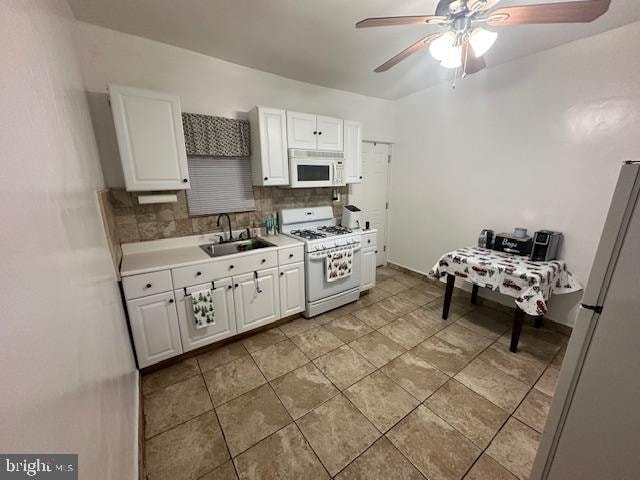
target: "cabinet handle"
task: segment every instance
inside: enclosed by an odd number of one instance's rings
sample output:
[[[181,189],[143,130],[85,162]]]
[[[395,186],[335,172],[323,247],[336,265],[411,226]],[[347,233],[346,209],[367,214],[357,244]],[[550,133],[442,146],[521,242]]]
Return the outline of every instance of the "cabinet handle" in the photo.
[[[198,271],[197,273],[196,271],[196,276],[201,276],[202,274],[202,272]]]
[[[294,254],[289,254],[289,257],[290,259],[294,257]]]
[[[146,283],[146,288],[148,289],[152,287],[152,285],[153,284],[149,283],[147,285]]]
[[[170,300],[169,298],[169,303],[174,303],[174,299],[172,297]]]
[[[183,183],[188,183],[189,180],[186,178],[184,178],[183,181]]]

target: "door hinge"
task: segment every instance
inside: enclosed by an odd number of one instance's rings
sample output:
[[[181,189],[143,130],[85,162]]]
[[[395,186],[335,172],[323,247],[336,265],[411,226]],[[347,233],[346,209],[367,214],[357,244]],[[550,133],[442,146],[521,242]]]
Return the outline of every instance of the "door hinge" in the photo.
[[[389,207],[389,202],[386,202],[385,210],[386,208],[388,211]]]
[[[387,248],[386,244],[384,247],[383,245],[383,251],[386,252]]]
[[[388,158],[388,163],[391,163],[391,156],[389,153]]]

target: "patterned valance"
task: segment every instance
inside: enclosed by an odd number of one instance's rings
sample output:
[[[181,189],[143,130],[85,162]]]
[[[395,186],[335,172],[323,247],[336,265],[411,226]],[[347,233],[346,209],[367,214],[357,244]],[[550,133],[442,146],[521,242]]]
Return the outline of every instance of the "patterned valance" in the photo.
[[[189,113],[182,113],[182,117],[187,155],[196,156],[223,157],[248,157],[250,153],[250,129],[248,121]]]

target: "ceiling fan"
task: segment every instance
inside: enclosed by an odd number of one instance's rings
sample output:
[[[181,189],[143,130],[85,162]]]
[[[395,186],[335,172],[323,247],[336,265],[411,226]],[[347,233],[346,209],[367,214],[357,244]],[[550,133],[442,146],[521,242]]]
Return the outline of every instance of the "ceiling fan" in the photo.
[[[611,0],[587,0],[506,7],[493,10],[500,0],[440,0],[433,15],[368,18],[357,23],[355,28],[407,25],[414,24],[437,25],[446,31],[431,34],[419,40],[377,68],[375,72],[385,72],[409,56],[428,47],[432,56],[445,68],[462,68],[463,75],[473,74],[485,68],[484,54],[491,48],[497,39],[498,33],[482,28],[486,26],[493,27],[527,24],[585,23],[596,20],[609,9]]]

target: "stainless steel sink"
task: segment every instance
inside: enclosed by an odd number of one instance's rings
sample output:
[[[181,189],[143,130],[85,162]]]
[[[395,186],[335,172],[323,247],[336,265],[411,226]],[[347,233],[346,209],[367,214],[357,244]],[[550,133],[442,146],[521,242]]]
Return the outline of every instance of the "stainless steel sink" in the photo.
[[[200,248],[204,250],[209,256],[214,258],[250,251],[263,248],[272,247],[273,245],[265,241],[258,239],[247,240],[224,243],[201,245]]]

